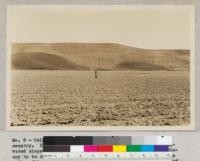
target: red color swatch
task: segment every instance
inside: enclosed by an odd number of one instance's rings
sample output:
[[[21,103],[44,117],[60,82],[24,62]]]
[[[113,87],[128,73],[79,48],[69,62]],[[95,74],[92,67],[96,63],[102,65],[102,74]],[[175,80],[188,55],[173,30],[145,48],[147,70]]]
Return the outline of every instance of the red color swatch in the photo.
[[[113,152],[113,146],[111,145],[99,145],[98,148],[98,152]]]

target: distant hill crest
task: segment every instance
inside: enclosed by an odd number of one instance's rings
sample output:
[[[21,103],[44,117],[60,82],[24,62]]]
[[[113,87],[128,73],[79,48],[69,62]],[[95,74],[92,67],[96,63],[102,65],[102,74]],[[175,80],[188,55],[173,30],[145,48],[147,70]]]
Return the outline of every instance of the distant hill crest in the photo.
[[[113,70],[118,71],[125,70],[142,71],[161,70],[178,71],[185,70],[189,70],[190,62],[190,50],[172,50],[166,49],[160,50],[144,49],[133,47],[112,43],[16,43],[12,45],[11,66],[13,70],[29,70],[33,69],[48,70],[91,70],[95,69],[100,70]]]

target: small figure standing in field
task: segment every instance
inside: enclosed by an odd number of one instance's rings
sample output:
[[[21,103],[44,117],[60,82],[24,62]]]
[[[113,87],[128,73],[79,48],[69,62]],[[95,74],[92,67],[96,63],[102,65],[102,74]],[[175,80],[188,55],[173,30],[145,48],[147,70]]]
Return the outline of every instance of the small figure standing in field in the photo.
[[[94,73],[95,75],[95,79],[97,79],[97,70],[95,68]]]

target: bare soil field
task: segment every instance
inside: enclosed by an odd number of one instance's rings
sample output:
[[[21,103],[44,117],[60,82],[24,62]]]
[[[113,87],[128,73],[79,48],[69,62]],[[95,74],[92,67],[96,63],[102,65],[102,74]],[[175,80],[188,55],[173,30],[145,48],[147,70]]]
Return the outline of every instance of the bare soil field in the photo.
[[[65,71],[43,70],[11,70],[11,79],[11,126],[60,126],[60,125],[67,126],[167,126],[188,125],[190,122],[190,82],[189,71],[97,71],[98,76],[95,80],[93,71]]]

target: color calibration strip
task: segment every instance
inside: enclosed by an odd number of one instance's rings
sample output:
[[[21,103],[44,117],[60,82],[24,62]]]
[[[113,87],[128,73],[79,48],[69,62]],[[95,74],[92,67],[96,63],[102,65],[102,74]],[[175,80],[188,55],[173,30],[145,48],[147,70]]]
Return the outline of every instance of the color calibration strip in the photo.
[[[43,139],[43,145],[172,145],[172,137],[170,136],[75,136],[77,137],[69,136],[44,136]]]
[[[171,148],[172,146],[172,136],[136,136],[132,137],[128,136],[79,136],[75,137],[69,136],[45,136],[43,139],[43,153],[44,159],[50,159],[54,158],[59,160],[60,158],[81,160],[82,159],[93,159],[91,160],[98,159],[116,159],[120,160],[129,159],[136,160],[134,159],[147,160],[160,160],[158,159],[164,160],[171,161],[173,157]]]
[[[167,152],[171,151],[170,149],[170,145],[43,145],[43,152]]]

